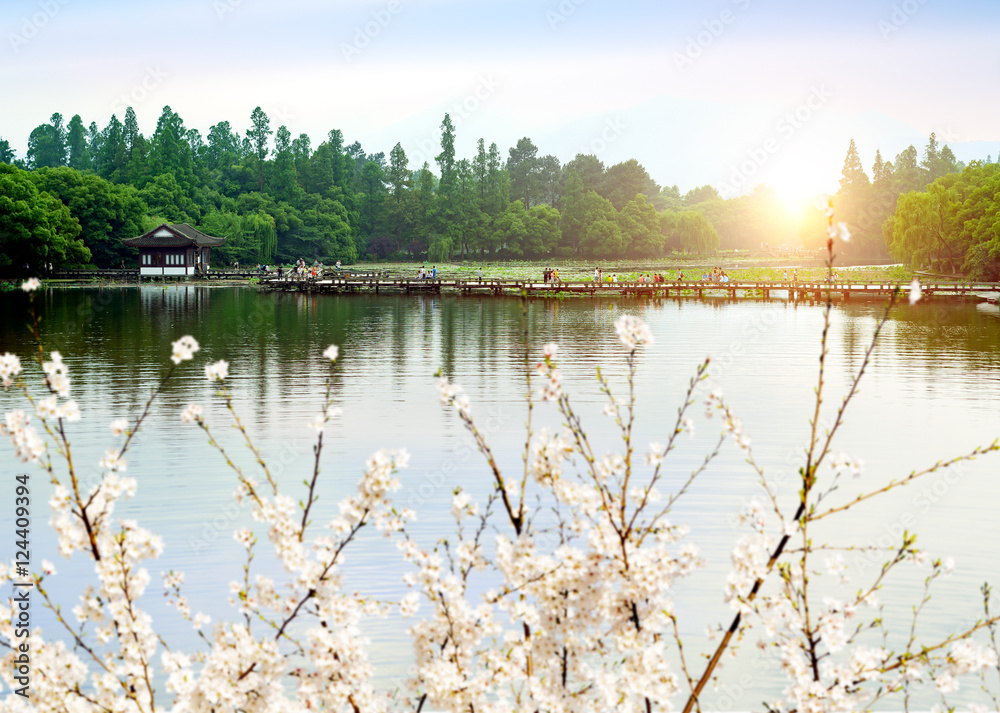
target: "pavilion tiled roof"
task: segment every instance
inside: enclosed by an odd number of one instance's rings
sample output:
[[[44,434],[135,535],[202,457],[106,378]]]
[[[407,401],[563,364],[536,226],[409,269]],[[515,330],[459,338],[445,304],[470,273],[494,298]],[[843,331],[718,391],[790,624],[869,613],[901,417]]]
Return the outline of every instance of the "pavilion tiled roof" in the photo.
[[[186,223],[180,224],[163,224],[140,236],[121,240],[124,245],[134,247],[182,247],[192,245],[199,247],[215,247],[223,244],[227,238],[207,235]],[[171,235],[155,235],[165,230]]]

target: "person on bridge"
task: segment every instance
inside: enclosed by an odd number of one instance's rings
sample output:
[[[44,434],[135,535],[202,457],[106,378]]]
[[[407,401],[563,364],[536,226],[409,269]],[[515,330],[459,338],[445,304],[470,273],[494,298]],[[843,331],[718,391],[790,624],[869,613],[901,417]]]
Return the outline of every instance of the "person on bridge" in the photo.
[[[432,279],[436,279],[436,266],[433,266],[432,269]]]

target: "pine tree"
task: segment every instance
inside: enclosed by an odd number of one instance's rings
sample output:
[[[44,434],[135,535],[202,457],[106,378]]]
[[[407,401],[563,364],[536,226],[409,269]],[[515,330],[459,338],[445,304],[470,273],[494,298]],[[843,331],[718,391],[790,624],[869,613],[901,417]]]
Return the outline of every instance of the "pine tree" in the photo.
[[[92,162],[87,143],[87,135],[81,118],[79,114],[73,116],[69,123],[67,137],[69,156],[68,162],[70,167],[81,171],[92,168]]]
[[[891,164],[884,161],[879,150],[877,150],[873,167],[873,184],[878,187],[882,187],[891,176]]]
[[[268,154],[267,141],[272,132],[269,119],[261,107],[257,106],[253,111],[251,117],[251,127],[246,134],[251,143],[252,150],[257,159],[258,177],[258,191],[263,193],[263,180],[264,162]]]
[[[845,160],[840,181],[840,188],[842,192],[847,191],[847,192],[854,191],[870,185],[870,181],[864,171],[854,139],[852,137]]]

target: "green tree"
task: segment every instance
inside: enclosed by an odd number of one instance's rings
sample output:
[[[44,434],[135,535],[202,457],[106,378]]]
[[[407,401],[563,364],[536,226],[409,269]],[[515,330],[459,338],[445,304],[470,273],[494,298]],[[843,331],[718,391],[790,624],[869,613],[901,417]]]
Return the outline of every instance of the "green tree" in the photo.
[[[895,157],[893,164],[893,177],[894,189],[898,194],[921,189],[926,185],[926,178],[918,163],[918,155],[915,147],[911,145]]]
[[[150,175],[157,176],[168,173],[173,175],[178,183],[186,186],[193,183],[193,161],[191,147],[188,142],[186,129],[180,116],[168,106],[164,106],[153,134],[150,139],[149,162]],[[122,143],[124,154],[128,156],[129,148],[123,126],[123,136]]]
[[[561,235],[559,227],[560,213],[556,208],[543,203],[534,206],[528,210],[524,219],[525,234],[523,241],[523,251],[526,256],[536,258],[548,256],[559,242]]]
[[[446,113],[441,124],[441,153],[434,157],[440,170],[439,195],[446,196],[453,190],[456,178],[455,129],[449,114]]]
[[[91,122],[88,127],[87,132],[88,149],[95,171],[98,167],[99,158],[101,151],[102,134],[96,122]]]
[[[662,187],[659,198],[656,202],[659,210],[665,210],[678,211],[683,205],[683,201],[677,185],[666,187]]]
[[[584,255],[606,258],[622,256],[627,247],[617,219],[617,212],[611,202],[594,191],[586,191],[582,197],[582,204],[577,208],[582,234],[580,238],[579,249]]]
[[[228,121],[222,121],[210,127],[207,138],[206,163],[209,169],[217,171],[236,163],[240,160],[241,142],[239,135],[233,131]]]
[[[494,222],[493,229],[496,236],[495,240],[508,255],[519,257],[525,255],[525,239],[527,235],[527,228],[525,224],[527,215],[523,204],[519,198],[510,203],[504,211]]]
[[[639,193],[648,196],[658,196],[660,191],[659,185],[654,182],[641,164],[635,158],[612,166],[605,172],[601,186],[598,193],[612,202],[616,210],[620,210]]]
[[[605,168],[603,163],[593,154],[577,154],[562,170],[568,181],[569,172],[575,170],[582,181],[584,191],[599,191],[603,185]]]
[[[473,172],[477,187],[481,207],[485,206],[484,205],[488,189],[488,158],[485,146],[485,142],[483,138],[479,138],[477,142],[477,152],[472,164]]]
[[[122,239],[135,237],[143,233],[142,226],[148,208],[140,198],[137,190],[133,186],[111,184],[95,174],[85,174],[68,167],[38,169],[29,174],[38,189],[56,197],[67,207],[82,229],[81,238],[85,246],[90,250],[92,263],[104,268],[116,266],[123,260],[131,262],[138,253],[134,248],[128,248],[121,244]]]
[[[720,200],[721,198],[716,189],[710,185],[704,185],[690,190],[684,196],[681,202],[684,207],[690,207],[700,203],[716,200]]]
[[[13,164],[15,159],[15,155],[7,140],[0,138],[0,164],[6,163],[7,164]]]
[[[578,253],[587,228],[586,217],[585,189],[582,179],[574,166],[570,166],[568,174],[565,181],[562,200],[561,225],[562,243],[569,255]]]
[[[92,162],[87,143],[86,131],[79,113],[72,117],[68,126],[67,138],[68,150],[68,165],[72,168],[79,170],[88,170],[92,168]]]
[[[547,155],[539,158],[538,170],[539,201],[548,203],[553,208],[557,207],[563,188],[563,172],[559,161],[554,155]]]
[[[374,161],[368,161],[363,168],[360,184],[361,193],[360,204],[360,219],[361,234],[366,240],[375,235],[380,228],[383,220],[383,212],[388,194],[385,182],[385,175],[379,164]]]
[[[411,231],[405,238],[403,247],[415,257],[425,253],[433,237],[433,223],[436,205],[436,197],[434,187],[434,177],[426,161],[416,176],[414,192],[414,200],[410,202],[411,215],[410,219]]]
[[[482,210],[490,216],[494,217],[504,210],[509,201],[511,187],[509,174],[502,164],[500,153],[496,143],[491,143],[487,159],[487,190]]]
[[[165,173],[156,176],[139,191],[139,195],[148,207],[150,214],[159,216],[171,223],[188,223],[195,226],[199,221],[200,210],[196,203],[191,199],[185,187],[179,184],[173,173]]]
[[[273,132],[270,128],[270,119],[258,105],[253,111],[251,117],[251,127],[246,134],[251,143],[253,152],[256,159],[258,178],[258,192],[263,192],[263,181],[264,163],[268,154],[268,139]]]
[[[539,193],[539,174],[540,162],[537,156],[537,148],[528,137],[523,137],[517,142],[516,146],[509,149],[509,155],[506,166],[510,179],[510,193],[513,198],[521,200],[524,207],[530,208]]]
[[[660,231],[659,219],[653,206],[647,202],[646,196],[638,194],[622,208],[618,216],[618,222],[622,232],[623,242],[627,245],[630,255],[638,257],[658,257],[664,253],[665,238]]]
[[[275,135],[273,174],[269,182],[269,190],[277,200],[282,201],[294,202],[296,198],[299,188],[296,177],[295,164],[291,145],[292,141],[290,132],[286,126],[282,125],[278,129]]]
[[[309,136],[302,132],[297,138],[292,141],[291,147],[296,174],[299,185],[304,187],[303,180],[308,170],[309,162],[311,155],[311,141]]]
[[[621,256],[627,247],[619,224],[615,221],[602,217],[588,225],[585,241],[591,254],[595,257],[608,259]]]
[[[127,182],[135,186],[142,186],[148,178],[149,172],[149,146],[139,129],[137,116],[133,108],[127,107],[123,127],[123,138],[126,157],[126,165],[125,174]]]
[[[107,126],[101,132],[99,142],[99,150],[96,154],[92,152],[92,157],[96,157],[96,170],[104,179],[117,183],[125,180],[127,164],[127,155],[124,140],[123,126],[116,116],[112,115]]]
[[[720,241],[718,233],[701,212],[685,211],[677,215],[676,229],[682,248],[685,252],[701,254],[711,252],[718,248]]]
[[[387,178],[389,185],[390,197],[387,208],[386,227],[390,244],[381,246],[385,253],[397,250],[404,242],[404,237],[412,231],[409,193],[412,186],[412,178],[408,166],[408,159],[402,145],[398,142],[390,152],[390,162]]]
[[[842,175],[840,181],[840,191],[842,194],[846,192],[857,193],[865,191],[870,185],[869,179],[863,168],[857,148],[853,137],[850,141],[848,150],[842,170]]]
[[[882,157],[880,152],[877,148],[873,165],[872,182],[877,189],[886,185],[891,178],[892,172],[892,166],[891,162],[885,162]]]
[[[408,166],[408,159],[404,150],[400,143],[397,143],[390,152],[390,161],[387,179],[390,186],[392,199],[398,205],[404,201],[406,191],[412,186],[412,180]]]
[[[960,173],[945,174],[921,191],[912,191],[899,196],[895,212],[883,227],[885,238],[895,258],[918,268],[927,268],[952,273],[961,271],[977,279],[985,279],[995,274],[995,241],[1000,223],[1000,169],[997,165],[975,162]]]
[[[244,239],[247,252],[252,256],[253,261],[264,263],[272,262],[277,246],[277,236],[276,223],[274,217],[263,211],[252,212],[241,216],[240,232]]]
[[[62,128],[62,116],[56,113],[52,115],[51,123],[39,125],[31,133],[28,139],[27,162],[30,167],[34,168],[64,166],[67,162],[67,149],[65,139],[65,133]]]
[[[22,273],[26,264],[28,273],[40,274],[48,263],[58,266],[69,264],[85,264],[90,260],[91,254],[80,238],[80,224],[61,201],[48,193],[39,190],[26,171],[8,164],[0,164],[0,271]]]

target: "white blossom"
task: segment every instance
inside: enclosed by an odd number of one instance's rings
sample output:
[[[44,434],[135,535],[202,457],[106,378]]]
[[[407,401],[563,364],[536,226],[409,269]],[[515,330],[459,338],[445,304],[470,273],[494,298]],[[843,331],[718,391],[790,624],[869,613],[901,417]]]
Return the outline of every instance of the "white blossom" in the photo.
[[[229,373],[228,369],[229,365],[228,361],[221,360],[205,366],[205,370],[206,378],[210,381],[215,381],[222,382],[228,377]]]
[[[43,362],[43,370],[46,375],[46,381],[50,389],[63,398],[68,398],[71,385],[71,381],[68,375],[68,368],[63,361],[61,354],[57,351],[50,352],[50,361]]]
[[[325,428],[325,420],[323,415],[319,415],[308,421],[306,425],[311,429],[318,433],[322,433]]]
[[[120,457],[118,452],[113,449],[108,449],[100,460],[99,464],[101,468],[110,471],[118,471],[118,472],[126,470],[127,463],[124,459]]]
[[[181,414],[181,421],[186,424],[188,424],[201,421],[203,413],[202,407],[198,404],[191,403],[187,407]]]
[[[179,364],[184,361],[193,359],[193,354],[201,348],[198,343],[191,335],[185,335],[176,341],[172,342],[172,354],[171,358],[174,364]]]
[[[13,382],[12,377],[19,375],[22,371],[22,366],[18,357],[12,353],[6,352],[0,355],[0,378],[4,387],[10,387]]]
[[[41,285],[41,281],[37,278],[33,277],[22,283],[21,289],[26,292],[31,292],[37,290]]]
[[[631,351],[642,345],[651,345],[654,341],[652,334],[645,322],[641,318],[631,315],[623,315],[615,321],[615,328],[619,339],[624,346]]]
[[[336,345],[330,345],[323,351],[322,356],[332,362],[337,360],[339,353],[339,347]]]
[[[411,592],[404,596],[400,603],[399,607],[401,615],[405,618],[413,617],[418,611],[420,603],[420,595],[416,592]]]
[[[828,236],[832,239],[839,239],[845,242],[850,242],[851,235],[847,225],[845,222],[841,222],[828,226]]]

